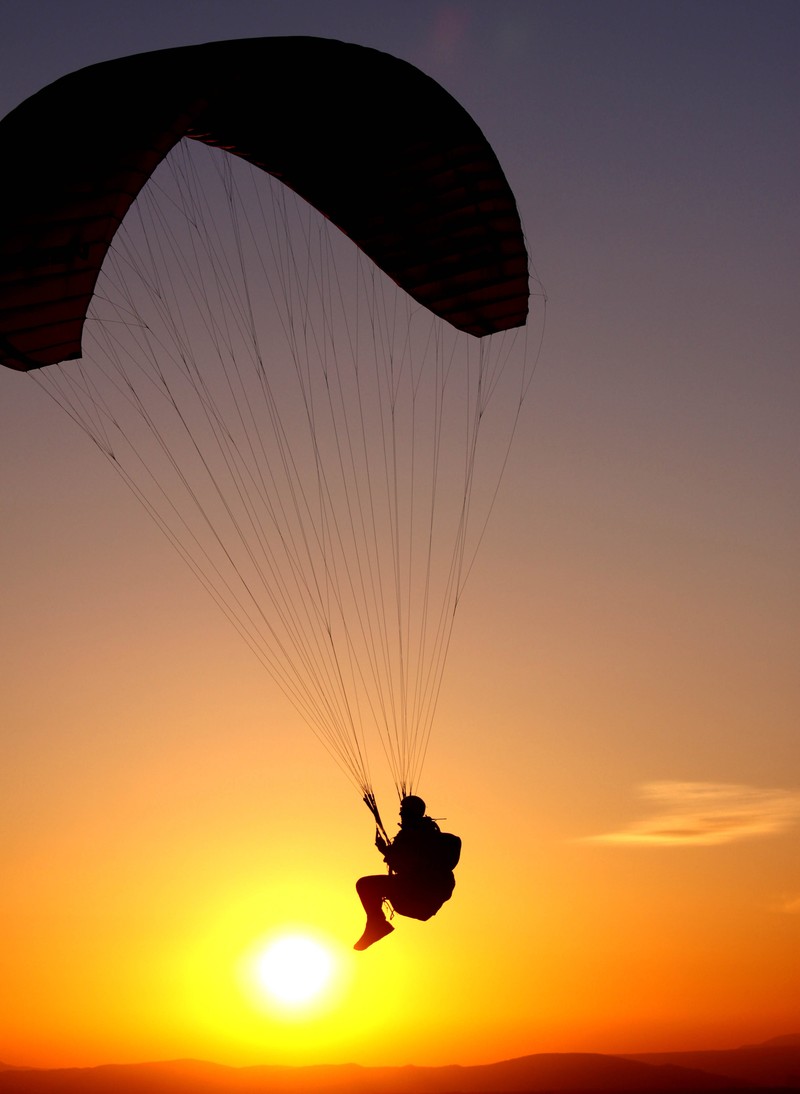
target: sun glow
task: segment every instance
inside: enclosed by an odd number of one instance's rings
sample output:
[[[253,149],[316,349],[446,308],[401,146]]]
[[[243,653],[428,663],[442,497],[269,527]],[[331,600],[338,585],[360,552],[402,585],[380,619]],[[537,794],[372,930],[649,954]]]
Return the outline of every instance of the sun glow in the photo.
[[[287,934],[278,938],[268,945],[258,956],[255,963],[255,976],[260,989],[276,1002],[287,1008],[301,1008],[318,999],[330,982],[334,969],[334,960],[330,951],[309,936],[298,934]]]

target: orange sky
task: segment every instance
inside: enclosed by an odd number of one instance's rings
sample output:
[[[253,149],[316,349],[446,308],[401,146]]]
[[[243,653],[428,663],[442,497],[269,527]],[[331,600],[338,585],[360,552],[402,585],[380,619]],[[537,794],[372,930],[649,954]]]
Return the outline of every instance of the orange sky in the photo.
[[[291,708],[80,433],[23,375],[0,376],[0,502],[3,514],[3,659],[0,1061],[37,1067],[191,1057],[230,1063],[470,1064],[541,1051],[631,1051],[730,1046],[796,1030],[800,1003],[800,749],[797,671],[798,414],[796,261],[785,130],[775,104],[796,102],[796,72],[779,43],[797,33],[796,8],[735,6],[723,42],[709,14],[687,30],[678,4],[646,18],[635,5],[609,3],[600,22],[584,5],[505,4],[493,20],[475,3],[419,5],[374,25],[373,5],[295,3],[292,15],[243,3],[205,8],[187,37],[176,3],[122,5],[119,25],[84,41],[97,7],[82,0],[83,21],[43,1],[51,37],[43,44],[29,4],[15,4],[4,44],[3,111],[68,69],[131,51],[239,35],[310,33],[364,42],[408,58],[440,80],[477,116],[507,169],[550,300],[545,350],[494,520],[461,608],[421,794],[465,844],[455,897],[428,925],[398,919],[396,933],[363,955],[351,951],[363,923],[352,883],[379,866],[369,814]],[[300,1016],[278,1011],[251,990],[247,962],[270,937],[295,926],[329,945],[339,965],[329,996]],[[393,832],[392,787],[376,762],[376,789]]]

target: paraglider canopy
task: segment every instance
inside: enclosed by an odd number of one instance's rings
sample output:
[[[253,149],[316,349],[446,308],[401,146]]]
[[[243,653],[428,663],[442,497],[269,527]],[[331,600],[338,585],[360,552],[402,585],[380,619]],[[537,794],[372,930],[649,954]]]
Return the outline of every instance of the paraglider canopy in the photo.
[[[323,39],[292,37],[230,41],[166,50],[105,62],[64,77],[27,100],[0,123],[5,170],[0,177],[0,362],[28,374],[78,423],[143,505],[361,795],[382,829],[370,775],[368,740],[378,738],[400,798],[417,786],[436,709],[457,606],[488,519],[534,368],[527,346],[528,260],[515,200],[495,155],[476,123],[447,92],[413,66],[372,49]]]
[[[0,135],[6,163],[0,185],[0,360],[9,367],[25,370],[80,357],[83,325],[101,265],[121,220],[156,167],[180,138],[190,137],[238,155],[284,182],[339,227],[415,300],[462,331],[481,336],[525,324],[528,302],[527,254],[514,199],[493,151],[474,121],[444,89],[411,65],[373,49],[326,39],[288,37],[236,40],[170,49],[104,62],[61,78],[20,105],[0,123]]]

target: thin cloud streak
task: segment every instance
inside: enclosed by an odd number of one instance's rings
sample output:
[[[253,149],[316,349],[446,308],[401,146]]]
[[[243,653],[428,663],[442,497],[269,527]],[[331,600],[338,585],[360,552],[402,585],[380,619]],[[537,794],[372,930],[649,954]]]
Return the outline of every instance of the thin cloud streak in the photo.
[[[781,789],[767,789],[738,784],[695,782],[661,781],[641,786],[640,795],[658,807],[652,815],[633,822],[621,831],[588,837],[589,841],[609,844],[651,846],[702,846],[718,845],[752,837],[777,834],[790,828],[800,816],[800,792]]]

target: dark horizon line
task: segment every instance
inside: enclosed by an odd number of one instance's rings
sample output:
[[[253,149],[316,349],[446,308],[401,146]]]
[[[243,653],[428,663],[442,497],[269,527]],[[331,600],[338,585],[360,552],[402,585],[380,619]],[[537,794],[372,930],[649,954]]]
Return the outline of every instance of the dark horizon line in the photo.
[[[315,1063],[311,1064],[228,1064],[191,1058],[63,1067],[41,1067],[0,1061],[0,1091],[80,1091],[70,1080],[94,1078],[98,1083],[112,1072],[119,1078],[134,1079],[144,1071],[178,1080],[182,1072],[194,1072],[194,1081],[201,1079],[199,1072],[222,1079],[221,1072],[228,1072],[237,1090],[246,1091],[239,1081],[249,1079],[265,1082],[264,1090],[297,1091],[308,1085],[309,1090],[340,1091],[358,1090],[366,1094],[375,1075],[380,1075],[384,1084],[392,1078],[391,1088],[384,1085],[381,1094],[498,1094],[527,1091],[586,1090],[612,1092],[656,1091],[745,1090],[800,1091],[800,1033],[779,1035],[757,1043],[724,1049],[677,1049],[643,1052],[541,1052],[484,1063],[406,1064]],[[610,1085],[613,1067],[627,1069],[624,1086]],[[570,1074],[584,1083],[565,1086]],[[169,1083],[170,1091],[184,1089]],[[597,1084],[582,1085],[592,1077]],[[126,1091],[135,1089],[125,1082]],[[538,1085],[526,1085],[536,1079]]]

